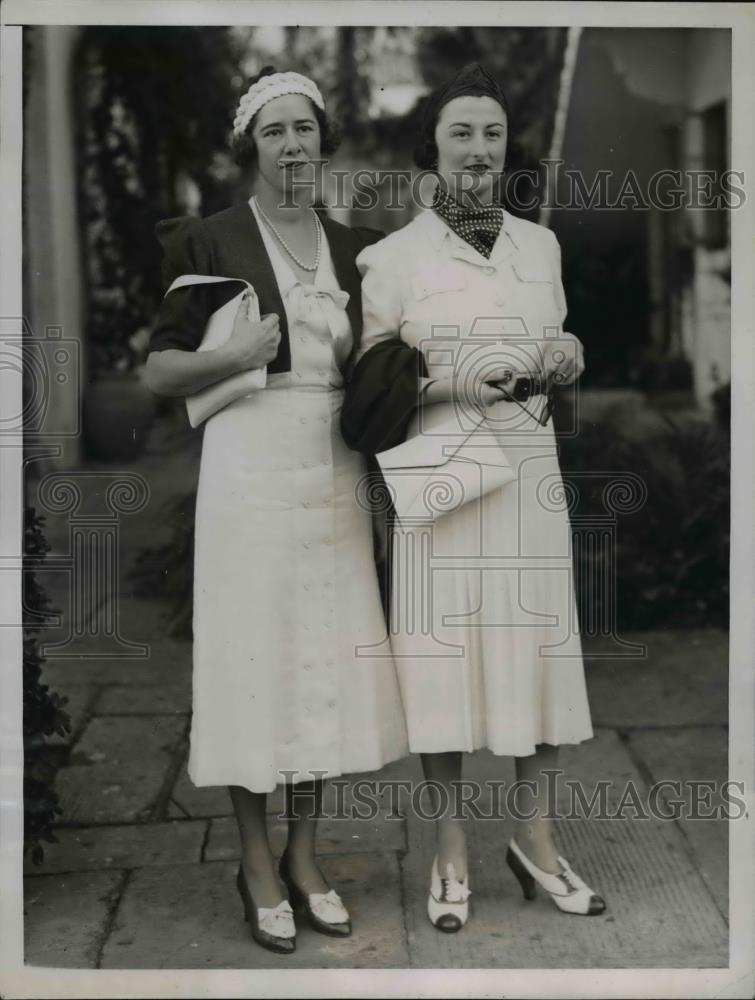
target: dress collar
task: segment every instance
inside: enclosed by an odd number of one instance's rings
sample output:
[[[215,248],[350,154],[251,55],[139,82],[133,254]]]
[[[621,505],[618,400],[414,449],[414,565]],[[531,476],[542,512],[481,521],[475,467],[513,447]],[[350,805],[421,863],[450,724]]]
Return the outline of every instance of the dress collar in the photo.
[[[477,252],[473,247],[452,231],[434,211],[428,208],[421,211],[414,220],[437,252],[447,246],[452,256],[483,267],[501,263],[520,249],[513,230],[512,216],[504,209],[502,226],[489,258]]]

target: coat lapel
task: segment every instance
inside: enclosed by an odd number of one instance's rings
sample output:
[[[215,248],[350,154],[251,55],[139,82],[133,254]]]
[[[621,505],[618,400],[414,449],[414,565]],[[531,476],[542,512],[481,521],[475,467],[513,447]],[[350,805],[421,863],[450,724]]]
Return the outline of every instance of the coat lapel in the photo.
[[[279,320],[281,339],[277,355],[268,366],[268,371],[272,373],[287,372],[291,370],[291,351],[285,310],[273,269],[269,259],[256,221],[249,205],[244,203],[235,206],[229,213],[224,225],[222,252],[236,272],[235,276],[243,277],[252,284],[258,296],[261,313],[277,313]]]
[[[358,254],[352,230],[331,220],[324,212],[317,212],[328,239],[333,266],[339,286],[349,295],[346,311],[352,329],[352,348],[344,366],[345,371],[349,372],[361,344],[362,325],[361,278],[355,262]]]
[[[361,279],[355,263],[356,256],[353,237],[351,230],[333,221],[323,212],[317,212],[328,239],[333,265],[339,285],[350,296],[346,309],[351,325],[355,345],[361,336],[362,315],[361,304]]]
[[[223,273],[244,278],[253,285],[258,296],[262,313],[275,312],[280,318],[281,340],[276,358],[267,366],[270,373],[291,371],[291,351],[285,310],[278,285],[253,213],[247,203],[242,203],[223,213],[222,233],[218,232],[219,254],[223,257],[219,268]],[[352,230],[333,221],[323,211],[318,213],[328,240],[334,269],[339,285],[350,296],[346,309],[351,325],[355,352],[360,341],[362,322],[361,297],[361,280],[355,262],[356,248]]]

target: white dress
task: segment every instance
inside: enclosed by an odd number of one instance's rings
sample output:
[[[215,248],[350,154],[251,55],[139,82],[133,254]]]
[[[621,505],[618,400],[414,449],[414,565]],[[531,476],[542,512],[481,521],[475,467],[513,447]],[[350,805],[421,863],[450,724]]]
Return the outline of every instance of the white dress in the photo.
[[[349,296],[338,288],[324,232],[321,261],[312,286],[299,283],[258,218],[286,312],[292,356],[292,371],[268,376],[267,387],[234,403],[208,420],[205,428],[197,499],[195,547],[193,697],[189,774],[195,785],[239,785],[255,792],[271,792],[279,782],[377,769],[409,752],[398,683],[387,637],[374,562],[370,515],[354,498],[364,470],[362,457],[346,448],[338,427],[344,384],[339,367],[351,348],[351,328],[344,309]]]
[[[488,410],[488,421],[518,476],[516,481],[437,519],[431,529],[418,527],[392,535],[391,639],[399,674],[411,752],[471,751],[485,747],[497,754],[529,756],[539,743],[575,743],[592,737],[574,595],[570,527],[552,423],[544,427],[511,402],[498,402]],[[398,332],[408,345],[422,349],[430,378],[473,371],[480,360],[536,371],[544,338],[564,337],[561,326],[565,313],[558,244],[550,231],[508,215],[489,260],[456,235],[432,211],[425,211],[406,227],[362,251],[358,259],[362,285],[364,321],[362,353]],[[417,411],[407,435],[456,418],[462,431],[471,415],[453,403],[438,403]],[[525,404],[536,415],[545,399],[541,395]]]

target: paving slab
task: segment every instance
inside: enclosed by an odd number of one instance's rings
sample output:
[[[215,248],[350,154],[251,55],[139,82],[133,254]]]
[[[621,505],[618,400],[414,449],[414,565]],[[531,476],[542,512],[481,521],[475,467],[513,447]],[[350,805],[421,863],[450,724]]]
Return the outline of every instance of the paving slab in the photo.
[[[477,820],[469,824],[471,915],[469,924],[457,935],[440,935],[425,915],[430,870],[435,849],[435,832],[431,823],[410,817],[407,823],[409,850],[401,860],[409,950],[413,967],[550,968],[624,967],[628,968],[725,966],[728,961],[728,934],[720,911],[696,869],[680,829],[669,823],[633,820],[631,809],[626,820],[564,819],[556,827],[561,850],[581,876],[607,899],[608,909],[603,915],[587,918],[562,914],[542,892],[535,902],[526,902],[504,859],[512,825],[498,821]],[[621,740],[608,731],[581,747],[584,781],[598,768],[602,777],[622,776],[614,783],[619,789],[624,775],[631,774],[639,789],[644,784]],[[481,779],[491,770],[489,760],[478,770],[478,756],[466,759],[465,775]]]
[[[375,853],[406,850],[406,840],[404,819],[387,819],[382,816],[377,820],[340,819],[324,818],[318,823],[317,842],[318,855],[362,853]],[[234,817],[212,819],[204,855],[205,861],[237,860],[240,856],[238,828]],[[278,856],[282,855],[287,839],[287,824],[285,820],[272,819],[267,824],[272,851]]]
[[[686,804],[678,823],[687,839],[702,877],[718,904],[723,915],[728,917],[728,892],[729,880],[728,847],[729,824],[723,814],[730,812],[734,818],[740,814],[734,803],[728,806],[721,796],[721,788],[728,778],[728,733],[724,727],[700,727],[680,730],[674,729],[631,732],[629,745],[633,753],[645,763],[655,781],[672,780],[682,781],[682,797]],[[710,782],[710,797],[701,799],[697,807],[692,803],[693,787],[690,782]],[[674,799],[678,798],[673,789],[667,789],[661,793],[671,812]],[[719,818],[702,818],[714,809],[718,810]],[[702,787],[701,794],[707,794]]]
[[[207,827],[206,821],[171,821],[160,823],[136,824],[60,829],[56,832],[58,843],[44,845],[44,862],[37,867],[28,860],[25,864],[25,874],[33,876],[50,873],[120,869],[158,865],[199,863]]]
[[[179,816],[198,818],[233,815],[233,809],[227,787],[219,786],[197,787],[191,781],[184,766],[181,770],[171,794],[171,800],[168,810],[168,815],[172,817]]]
[[[146,820],[173,764],[175,754],[183,738],[185,719],[178,717],[154,716],[150,717],[109,717],[95,718],[90,722],[76,747],[68,765],[59,772],[56,786],[64,812],[64,824],[120,823]]]
[[[164,634],[168,620],[166,602],[140,595],[138,584],[127,580],[121,582],[120,597],[120,619],[123,635],[133,641],[142,642],[153,642]]]
[[[139,584],[129,579],[128,566],[142,548],[122,537],[120,541],[123,566],[116,603],[118,619],[118,634],[123,642],[147,646],[146,650],[128,649],[96,635],[82,638],[71,637],[71,581],[70,576],[46,572],[41,582],[48,590],[53,604],[61,614],[61,625],[45,630],[41,635],[47,662],[45,669],[52,676],[65,678],[70,683],[164,683],[168,679],[178,682],[191,677],[191,644],[166,635],[171,613],[166,601],[141,594]],[[95,615],[94,609],[88,609],[90,620]]]
[[[151,715],[171,715],[188,714],[191,710],[191,687],[189,683],[160,685],[154,684],[144,685],[136,684],[111,686],[104,689],[96,707],[96,715],[128,715],[132,714]]]
[[[25,940],[25,961],[27,965],[70,968],[94,968],[110,911],[123,879],[123,872],[107,871],[61,875],[47,875],[25,880],[24,924]]]
[[[602,648],[598,640],[585,640],[586,668],[590,705],[594,724],[624,728],[632,727],[728,724],[728,635],[724,631],[706,629],[685,631],[659,631],[630,633],[622,638],[647,647],[647,657],[643,659],[589,659]]]
[[[135,872],[127,885],[111,933],[103,951],[102,968],[241,968],[264,969],[309,968],[365,968],[404,967],[408,962],[403,927],[398,865],[394,854],[348,854],[322,860],[323,872],[340,894],[351,915],[355,930],[349,939],[332,939],[316,933],[298,919],[296,953],[283,957],[262,949],[251,940],[234,883],[236,863],[211,863],[184,867],[146,868]]]
[[[142,658],[103,658],[95,655],[70,659],[48,657],[43,672],[44,681],[63,693],[68,684],[101,684],[114,685],[133,684],[150,685],[181,684],[190,682],[191,670],[191,646],[187,643],[161,635],[145,639],[128,635],[129,640],[145,642],[150,646],[147,655]]]

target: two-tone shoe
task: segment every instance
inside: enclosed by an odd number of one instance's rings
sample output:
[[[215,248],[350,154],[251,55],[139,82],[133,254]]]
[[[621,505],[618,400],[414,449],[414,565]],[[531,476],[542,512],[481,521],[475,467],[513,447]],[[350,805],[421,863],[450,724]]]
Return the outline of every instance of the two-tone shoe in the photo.
[[[296,934],[292,908],[287,898],[273,908],[258,907],[252,897],[240,865],[237,875],[236,884],[243,903],[245,920],[249,923],[252,938],[260,945],[268,950],[283,954],[291,954],[296,948]]]
[[[566,860],[559,856],[558,861],[561,870],[557,873],[549,873],[542,870],[529,859],[512,839],[509,844],[506,856],[507,863],[519,882],[526,900],[533,900],[536,895],[536,884],[540,885],[550,896],[558,908],[564,912],[582,915],[599,915],[606,909],[605,901],[587,885],[571,868]]]
[[[437,856],[433,860],[430,892],[428,898],[428,917],[436,928],[446,933],[458,932],[467,922],[469,911],[468,899],[471,894],[468,884],[468,874],[462,881],[456,878],[454,864],[448,863],[445,877],[439,875]]]
[[[281,859],[279,868],[280,876],[288,890],[290,899],[294,907],[303,909],[312,928],[317,932],[334,937],[348,937],[352,932],[351,920],[348,913],[336,891],[332,889],[325,893],[306,893],[295,883],[291,874],[287,855],[284,853]]]

